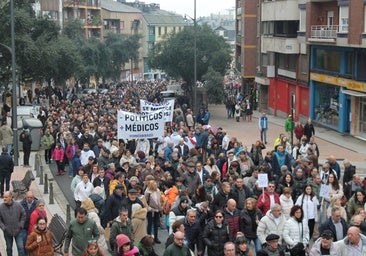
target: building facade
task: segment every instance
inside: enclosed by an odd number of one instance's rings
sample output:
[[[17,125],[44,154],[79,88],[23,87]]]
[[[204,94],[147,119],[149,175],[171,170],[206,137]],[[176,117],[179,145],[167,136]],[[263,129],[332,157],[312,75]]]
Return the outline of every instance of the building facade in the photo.
[[[306,27],[303,23],[303,17],[306,12],[306,0],[289,0],[275,1],[263,0],[258,2],[260,17],[258,24],[260,31],[260,50],[257,57],[257,72],[255,80],[258,90],[260,110],[267,111],[278,116],[286,116],[293,113],[295,120],[308,118],[309,112],[308,60],[308,48],[305,37]]]
[[[134,61],[131,60],[130,63],[126,64],[121,72],[121,79],[133,81],[142,79],[143,73],[143,60],[142,56],[143,50],[142,44],[143,40],[142,34],[143,28],[143,16],[142,11],[138,9],[125,4],[110,0],[102,0],[101,8],[102,7],[101,15],[103,23],[103,27],[102,34],[104,39],[109,33],[114,33],[128,35],[140,35],[140,41],[139,56],[138,60]]]
[[[257,2],[248,0],[236,0],[236,22],[235,27],[237,32],[236,41],[235,59],[236,65],[237,70],[240,71],[242,79],[242,93],[245,95],[250,95],[256,98],[255,87],[254,79],[256,74],[257,36]]]
[[[309,116],[317,122],[329,127],[342,133],[348,133],[356,137],[366,139],[366,29],[365,25],[366,21],[366,2],[362,0],[330,0],[328,1],[309,1],[306,6],[307,14],[307,31],[306,35],[311,51],[310,74],[310,111]]]

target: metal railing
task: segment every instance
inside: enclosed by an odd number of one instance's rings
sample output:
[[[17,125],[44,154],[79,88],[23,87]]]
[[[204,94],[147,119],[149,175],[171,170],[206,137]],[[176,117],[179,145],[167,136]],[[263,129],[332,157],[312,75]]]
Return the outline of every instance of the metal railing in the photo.
[[[341,26],[335,25],[329,25],[331,26],[325,25],[312,25],[311,28],[311,38],[328,39],[333,39],[337,38],[337,34],[339,31],[339,27]]]

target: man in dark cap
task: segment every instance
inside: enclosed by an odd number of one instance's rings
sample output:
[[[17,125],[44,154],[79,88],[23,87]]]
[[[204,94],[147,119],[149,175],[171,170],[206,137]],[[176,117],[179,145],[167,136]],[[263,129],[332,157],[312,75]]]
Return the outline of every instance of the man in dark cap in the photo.
[[[110,152],[110,150],[104,147],[103,147],[100,152],[100,154],[98,160],[98,166],[99,166],[103,169],[107,169],[109,164],[111,163]]]
[[[122,206],[124,208],[128,210],[128,216],[131,220],[132,210],[132,205],[135,204],[140,204],[143,209],[144,207],[144,206],[142,202],[138,197],[138,191],[135,189],[133,188],[128,191],[128,197],[123,201]]]
[[[315,241],[313,246],[312,247],[309,255],[313,256],[318,255],[336,255],[337,253],[337,249],[334,245],[333,240],[334,242],[334,236],[331,230],[324,230],[320,237]]]
[[[284,256],[285,254],[285,250],[278,242],[280,237],[278,235],[274,234],[269,234],[266,238],[266,242],[262,249],[257,253],[257,256],[267,256],[271,255],[276,256]]]
[[[198,187],[198,186],[202,184],[201,180],[197,172],[195,167],[196,167],[195,163],[191,161],[188,161],[186,165],[187,165],[188,172],[184,173],[182,177],[183,179],[183,183],[186,187],[190,197],[193,196],[193,195]]]

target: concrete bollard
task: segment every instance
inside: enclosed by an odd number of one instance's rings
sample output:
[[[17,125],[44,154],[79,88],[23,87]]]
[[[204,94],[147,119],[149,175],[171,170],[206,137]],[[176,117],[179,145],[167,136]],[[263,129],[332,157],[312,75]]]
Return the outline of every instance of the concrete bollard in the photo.
[[[67,204],[66,215],[66,225],[69,226],[71,219],[71,208],[69,204]]]
[[[44,174],[44,194],[48,194],[48,179],[47,174]]]
[[[40,185],[43,185],[44,183],[43,174],[44,172],[43,165],[40,165],[40,177],[39,175],[40,181]]]
[[[36,173],[36,177],[40,177],[40,163],[39,159],[40,159],[38,152],[35,157],[35,161],[34,166]]]
[[[53,189],[53,179],[50,179],[49,182],[49,204],[54,204],[54,200]]]

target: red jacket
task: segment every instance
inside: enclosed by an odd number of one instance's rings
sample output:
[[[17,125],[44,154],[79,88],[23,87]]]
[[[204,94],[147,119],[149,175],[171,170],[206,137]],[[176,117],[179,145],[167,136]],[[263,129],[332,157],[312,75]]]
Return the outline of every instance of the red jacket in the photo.
[[[259,197],[257,203],[257,208],[261,210],[263,215],[264,216],[270,208],[270,197],[268,191],[265,191],[263,195],[263,192]],[[274,193],[274,199],[275,203],[280,204],[279,196],[275,191]],[[262,199],[264,196],[264,202],[263,204]]]
[[[63,161],[64,157],[64,150],[61,148],[55,148],[52,155],[52,159],[55,161]]]

